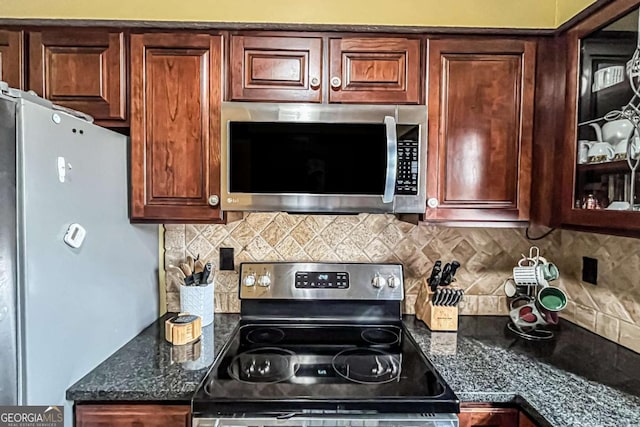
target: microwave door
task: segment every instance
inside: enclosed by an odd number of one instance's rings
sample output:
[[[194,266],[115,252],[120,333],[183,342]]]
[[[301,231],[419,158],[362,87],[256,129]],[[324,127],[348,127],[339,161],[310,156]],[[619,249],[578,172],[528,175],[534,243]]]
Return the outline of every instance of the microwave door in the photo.
[[[396,121],[392,116],[385,116],[384,123],[386,128],[387,160],[385,178],[385,186],[382,198],[383,203],[392,203],[394,199],[396,181],[398,157]]]

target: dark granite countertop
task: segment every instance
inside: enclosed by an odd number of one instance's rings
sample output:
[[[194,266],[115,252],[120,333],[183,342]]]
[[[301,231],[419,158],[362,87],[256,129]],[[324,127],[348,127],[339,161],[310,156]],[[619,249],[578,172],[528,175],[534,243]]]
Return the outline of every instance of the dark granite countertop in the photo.
[[[529,415],[541,415],[548,423],[540,423],[558,427],[623,427],[640,426],[640,355],[607,340],[569,322],[562,320],[555,339],[548,342],[532,342],[517,338],[505,329],[507,318],[495,316],[461,316],[458,333],[431,332],[424,323],[411,316],[406,316],[405,325],[439,372],[463,402],[515,402],[534,412]]]
[[[413,316],[405,316],[405,325],[441,374],[462,401],[515,403],[523,407],[543,425],[594,427],[623,427],[640,425],[640,355],[565,321],[561,322],[557,339],[545,343],[525,341],[505,332],[506,317],[462,316],[458,333],[434,333]],[[216,314],[213,327],[204,327],[201,359],[197,362],[177,363],[172,355],[172,347],[164,339],[164,317],[158,320],[67,390],[67,399],[78,401],[161,401],[188,402],[218,352],[237,324],[240,316],[231,314]]]
[[[171,316],[165,315],[153,323],[67,390],[66,399],[77,401],[165,401],[186,402],[190,400],[196,388],[207,372],[215,357],[235,328],[240,318],[239,314],[215,314],[213,325],[204,327],[201,339],[201,355],[197,362],[179,363],[175,361],[178,355],[172,354],[173,346],[164,339],[164,321]]]

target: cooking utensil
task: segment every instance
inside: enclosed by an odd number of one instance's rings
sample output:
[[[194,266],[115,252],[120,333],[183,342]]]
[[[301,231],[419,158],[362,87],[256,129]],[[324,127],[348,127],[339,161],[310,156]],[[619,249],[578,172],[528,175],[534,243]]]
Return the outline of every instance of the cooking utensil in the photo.
[[[437,290],[436,288],[436,293],[434,294],[436,298],[434,303],[432,304],[435,305],[442,305],[442,299],[444,295],[444,289],[440,288],[438,288]]]
[[[430,286],[432,291],[435,291],[438,285],[439,285],[441,269],[441,261],[437,260],[434,265],[432,269],[431,274],[427,282]]]
[[[194,272],[195,268],[195,261],[193,257],[189,255],[186,258],[186,263],[189,267],[192,272]]]
[[[201,273],[203,272],[205,267],[205,263],[201,260],[196,260],[198,261],[195,261],[194,269],[194,273]]]
[[[456,296],[453,305],[456,306],[459,304],[462,299],[464,294],[464,290],[462,289],[457,289]]]
[[[447,289],[449,294],[445,305],[448,306],[453,306],[457,293],[455,289]]]
[[[205,265],[204,270],[202,274],[201,284],[207,284],[211,273],[212,271],[212,264],[211,262],[207,262]]]
[[[448,290],[444,288],[443,287],[440,291],[442,296],[441,297],[439,305],[442,306],[444,306],[448,297]]]
[[[446,286],[450,284],[451,264],[447,263],[444,267],[442,271],[441,281],[440,282],[440,286]]]
[[[443,277],[443,282],[442,286],[447,286],[453,282],[456,272],[460,266],[459,262],[454,260],[450,265],[450,269],[449,274],[445,277]]]
[[[181,263],[180,266],[181,271],[182,271],[187,278],[193,274],[193,271],[191,267],[186,263]]]

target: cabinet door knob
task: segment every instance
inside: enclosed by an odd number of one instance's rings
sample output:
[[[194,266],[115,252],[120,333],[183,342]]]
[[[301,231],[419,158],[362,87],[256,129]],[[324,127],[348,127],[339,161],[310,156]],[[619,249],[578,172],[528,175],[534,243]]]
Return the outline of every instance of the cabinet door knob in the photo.
[[[211,206],[216,206],[218,205],[220,200],[218,195],[210,195],[208,199],[208,204]]]
[[[439,204],[438,199],[436,198],[429,198],[427,202],[428,207],[433,208],[437,208]]]
[[[317,90],[320,86],[320,79],[317,77],[312,77],[310,81],[311,88],[315,90]]]
[[[330,82],[332,87],[337,89],[340,88],[342,83],[340,78],[336,76],[335,76],[331,78],[331,82]]]

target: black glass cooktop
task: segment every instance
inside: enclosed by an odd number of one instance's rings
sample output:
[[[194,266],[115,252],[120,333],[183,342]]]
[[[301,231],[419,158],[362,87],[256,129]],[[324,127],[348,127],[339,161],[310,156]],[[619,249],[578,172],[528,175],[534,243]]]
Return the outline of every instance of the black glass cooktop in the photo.
[[[281,414],[315,410],[359,413],[380,412],[458,412],[458,400],[399,322],[395,324],[338,324],[254,323],[241,325],[232,337],[199,388],[193,400],[194,413],[222,414],[243,412]]]

